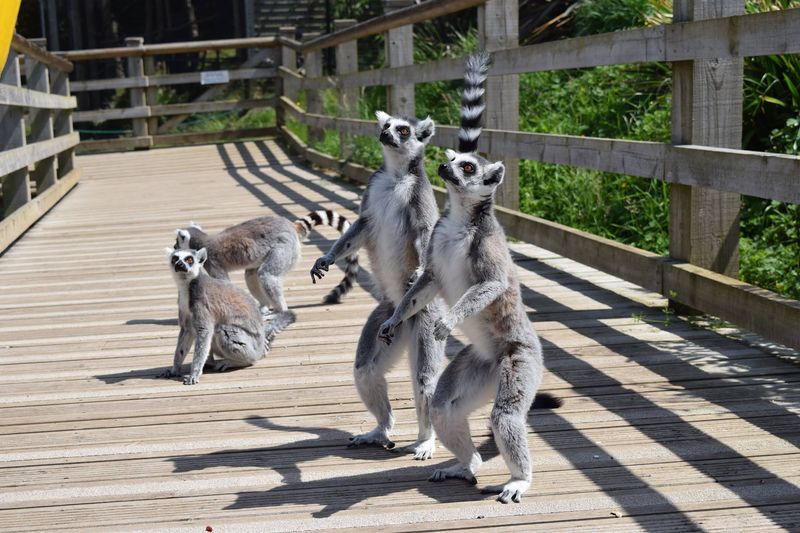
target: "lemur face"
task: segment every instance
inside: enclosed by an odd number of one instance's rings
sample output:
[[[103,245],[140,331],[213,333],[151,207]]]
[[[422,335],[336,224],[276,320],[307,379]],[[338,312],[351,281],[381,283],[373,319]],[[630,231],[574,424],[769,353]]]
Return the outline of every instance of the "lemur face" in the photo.
[[[376,116],[381,129],[379,140],[384,148],[406,154],[417,154],[429,142],[435,131],[434,121],[429,117],[419,121],[413,118],[406,118],[394,117],[382,111],[377,111]]]
[[[207,253],[205,248],[198,250],[175,250],[170,254],[169,259],[171,270],[176,279],[187,281],[195,278],[199,275],[203,265],[207,258]]]
[[[476,153],[457,153],[449,148],[446,152],[450,162],[439,165],[438,174],[446,183],[448,189],[456,193],[480,199],[490,198],[503,179],[505,169],[502,162],[490,162]]]

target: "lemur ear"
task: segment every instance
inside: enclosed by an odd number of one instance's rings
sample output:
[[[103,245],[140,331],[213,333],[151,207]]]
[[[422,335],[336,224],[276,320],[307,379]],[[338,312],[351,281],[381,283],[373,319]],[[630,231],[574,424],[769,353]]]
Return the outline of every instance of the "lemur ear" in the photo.
[[[486,166],[485,172],[485,177],[483,183],[485,185],[499,185],[503,181],[505,170],[505,168],[502,162],[499,161]]]
[[[428,116],[423,120],[419,122],[416,127],[416,136],[418,140],[426,144],[427,144],[435,133],[435,124],[433,120]]]
[[[190,249],[190,236],[189,232],[183,229],[176,229],[176,249],[185,250]]]
[[[196,252],[196,259],[201,265],[206,261],[208,257],[206,248],[202,248]]]
[[[202,231],[202,227],[198,224],[193,221],[190,221],[189,227],[200,230]]]
[[[166,246],[163,250],[164,253],[166,257],[171,257],[171,256],[174,251],[174,249],[167,247]]]
[[[383,128],[386,123],[391,119],[391,115],[388,114],[383,111],[377,110],[375,114],[378,120],[380,127]]]
[[[448,148],[447,150],[446,148],[446,155],[449,161],[454,161],[458,154],[453,150]]]

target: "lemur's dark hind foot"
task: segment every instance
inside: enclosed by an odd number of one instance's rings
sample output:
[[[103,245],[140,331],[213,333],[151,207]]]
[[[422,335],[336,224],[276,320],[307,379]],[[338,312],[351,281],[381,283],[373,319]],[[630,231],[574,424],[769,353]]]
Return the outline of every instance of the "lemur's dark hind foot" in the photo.
[[[563,399],[549,393],[541,392],[543,393],[537,393],[531,406],[531,409],[555,409],[561,407],[563,404]]]

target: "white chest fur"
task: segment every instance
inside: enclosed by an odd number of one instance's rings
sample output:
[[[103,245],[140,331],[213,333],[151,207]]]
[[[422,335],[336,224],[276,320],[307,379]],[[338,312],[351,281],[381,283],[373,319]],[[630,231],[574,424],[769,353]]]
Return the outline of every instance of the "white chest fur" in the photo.
[[[189,303],[189,292],[188,285],[184,284],[178,285],[178,304],[180,312],[190,317],[191,313]]]

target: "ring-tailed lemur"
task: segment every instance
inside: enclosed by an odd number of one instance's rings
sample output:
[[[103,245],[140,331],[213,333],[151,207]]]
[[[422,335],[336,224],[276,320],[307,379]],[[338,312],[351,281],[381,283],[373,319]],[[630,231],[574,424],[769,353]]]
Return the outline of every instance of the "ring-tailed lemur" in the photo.
[[[330,210],[313,211],[293,223],[282,217],[268,216],[252,219],[226,229],[215,235],[206,234],[199,225],[193,224],[186,228],[177,231],[175,249],[195,249],[206,248],[209,255],[204,267],[210,276],[221,279],[228,279],[228,271],[244,269],[246,283],[252,295],[264,306],[280,313],[288,309],[283,293],[283,278],[300,258],[300,242],[306,238],[313,227],[326,224],[344,233],[351,226],[344,216]],[[357,253],[345,256],[345,277],[324,299],[324,303],[337,303],[351,289],[359,271]]]
[[[178,288],[179,319],[180,329],[172,367],[161,376],[174,377],[180,375],[182,365],[193,341],[195,345],[190,374],[184,377],[184,384],[192,385],[198,382],[208,358],[214,370],[222,371],[230,368],[250,366],[264,357],[269,348],[269,341],[278,333],[294,321],[294,315],[288,312],[265,323],[257,303],[250,295],[227,280],[212,278],[202,268],[207,259],[207,250],[167,250],[172,274]],[[214,361],[214,355],[222,360]]]
[[[499,493],[500,502],[518,501],[531,484],[531,468],[526,429],[527,414],[542,379],[543,365],[541,346],[537,335],[525,312],[515,268],[506,244],[505,234],[493,213],[494,192],[505,176],[503,162],[489,162],[475,152],[480,131],[480,119],[484,109],[482,84],[488,70],[488,54],[478,54],[468,59],[462,103],[459,153],[447,150],[449,162],[440,166],[438,173],[445,182],[449,196],[449,207],[434,229],[426,255],[424,271],[398,305],[392,317],[381,326],[379,336],[390,344],[397,329],[440,293],[451,307],[434,325],[435,339],[444,339],[457,324],[473,343],[464,348],[445,369],[437,384],[432,404],[432,417],[437,436],[460,462],[455,466],[434,471],[431,482],[453,477],[463,478],[475,484],[475,473],[483,460],[471,441],[468,414],[494,396],[491,425],[497,446],[511,472],[511,480],[505,484],[484,490]],[[557,407],[561,401],[543,393],[534,407]]]
[[[419,430],[417,441],[404,450],[414,454],[416,459],[430,459],[435,449],[435,437],[429,415],[429,407],[444,352],[444,343],[433,339],[433,326],[441,306],[434,302],[397,332],[401,340],[390,347],[377,341],[378,328],[393,312],[416,273],[438,216],[438,211],[432,188],[425,174],[423,163],[424,149],[434,134],[435,126],[431,117],[420,120],[404,117],[393,117],[379,110],[376,115],[381,129],[379,139],[383,149],[384,163],[371,177],[362,198],[359,217],[325,255],[317,260],[311,271],[312,281],[321,278],[338,257],[353,253],[363,246],[367,251],[372,267],[372,274],[381,295],[379,303],[367,320],[359,340],[354,367],[355,383],[361,399],[377,420],[377,427],[370,432],[351,438],[351,445],[376,444],[389,448],[395,447],[389,436],[395,422],[388,396],[385,375],[402,353],[405,346],[409,344],[409,357]]]

